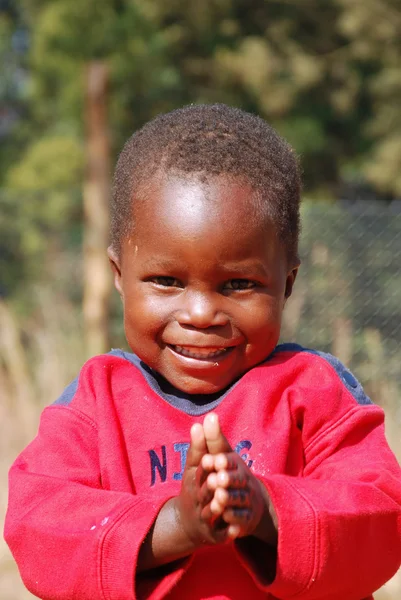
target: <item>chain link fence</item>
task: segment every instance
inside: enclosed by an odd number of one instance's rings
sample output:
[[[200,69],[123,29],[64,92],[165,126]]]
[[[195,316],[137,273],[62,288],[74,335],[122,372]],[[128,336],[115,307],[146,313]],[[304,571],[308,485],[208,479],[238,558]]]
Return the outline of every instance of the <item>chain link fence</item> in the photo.
[[[381,405],[388,413],[389,440],[400,459],[401,457],[401,201],[390,204],[369,202],[325,204],[306,202],[303,209],[303,226],[300,251],[302,264],[293,294],[286,307],[282,334],[283,341],[295,341],[303,345],[336,355],[354,372],[373,401]]]

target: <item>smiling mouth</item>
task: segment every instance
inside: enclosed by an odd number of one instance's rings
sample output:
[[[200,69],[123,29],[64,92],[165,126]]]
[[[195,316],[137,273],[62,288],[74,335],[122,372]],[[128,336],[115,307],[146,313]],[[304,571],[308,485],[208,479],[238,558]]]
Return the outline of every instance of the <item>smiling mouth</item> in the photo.
[[[188,346],[183,346],[173,345],[169,346],[177,353],[185,357],[199,359],[203,360],[214,359],[223,355],[232,350],[232,347],[226,348],[219,348]]]

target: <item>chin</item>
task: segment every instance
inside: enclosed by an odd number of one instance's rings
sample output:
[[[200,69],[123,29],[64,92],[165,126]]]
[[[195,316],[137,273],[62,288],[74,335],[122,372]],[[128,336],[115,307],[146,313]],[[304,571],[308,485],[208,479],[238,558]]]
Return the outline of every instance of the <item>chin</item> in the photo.
[[[212,381],[199,380],[191,378],[192,379],[181,379],[178,381],[170,380],[170,383],[183,392],[187,394],[200,395],[215,394],[223,390],[229,386],[233,382],[231,381],[226,382],[224,381],[217,382],[219,381],[211,382]]]

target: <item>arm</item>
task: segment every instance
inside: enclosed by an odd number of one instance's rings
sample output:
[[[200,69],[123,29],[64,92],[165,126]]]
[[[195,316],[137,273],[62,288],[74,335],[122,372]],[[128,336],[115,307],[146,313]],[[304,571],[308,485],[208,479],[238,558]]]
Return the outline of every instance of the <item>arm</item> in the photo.
[[[235,541],[239,553],[245,560],[245,566],[262,586],[272,582],[275,576],[277,545],[278,536],[277,531],[277,515],[265,486],[251,471],[238,454],[233,451],[227,440],[221,431],[217,415],[212,413],[205,418],[204,428],[209,454],[203,455],[202,464],[205,470],[210,472],[207,478],[207,485],[213,495],[210,505],[211,512],[222,519],[227,525],[227,536]]]
[[[98,458],[96,427],[88,418],[76,411],[59,407],[52,407],[44,411],[38,436],[20,456],[10,470],[9,503],[5,526],[5,537],[18,564],[23,581],[29,590],[43,599],[58,598],[70,599],[79,593],[80,600],[99,598],[110,600],[131,600],[134,596],[134,572],[141,543],[165,501],[165,497],[133,495],[127,491],[111,491],[102,488]],[[173,577],[180,577],[178,571]]]
[[[43,599],[75,597],[78,590],[80,600],[99,598],[114,600],[133,600],[137,592],[149,598],[154,590],[163,596],[180,579],[190,560],[183,560],[201,546],[218,543],[226,539],[225,531],[213,529],[209,505],[211,496],[200,492],[206,475],[198,464],[206,449],[202,425],[193,425],[191,432],[191,442],[180,495],[170,498],[152,493],[137,495],[127,486],[127,491],[113,491],[102,487],[99,460],[98,435],[95,423],[86,415],[74,409],[53,406],[44,411],[38,436],[19,457],[10,471],[10,498],[5,530],[5,536],[17,562],[26,587]],[[161,571],[145,572],[167,563],[171,566]]]
[[[227,530],[216,528],[210,505],[213,495],[208,489],[206,482],[208,471],[202,467],[202,458],[207,451],[207,447],[203,429],[200,424],[196,424],[191,427],[190,436],[191,442],[186,461],[180,493],[177,497],[172,498],[163,505],[141,547],[138,559],[137,572],[146,571],[162,565],[176,561],[191,554],[200,547],[224,542],[227,538]]]
[[[401,563],[401,480],[400,469],[385,440],[382,410],[373,406],[352,406],[336,423],[328,422],[325,428],[307,440],[309,426],[305,425],[305,468],[303,477],[292,477],[279,474],[264,478],[263,482],[276,509],[279,533],[276,578],[265,590],[279,598],[289,598],[295,595],[301,600],[307,600],[368,597],[395,573]]]
[[[226,446],[222,433],[218,451],[226,453],[215,456],[213,460],[217,474],[212,473],[208,479],[215,494],[211,505],[213,510],[237,528],[235,544],[244,565],[260,588],[278,598],[290,598],[296,596],[303,600],[363,598],[369,596],[394,574],[401,562],[401,472],[384,438],[382,410],[374,406],[360,407],[352,400],[339,417],[326,421],[324,427],[317,428],[313,419],[304,420],[303,429],[305,444],[305,468],[303,477],[276,474],[260,479],[266,500],[262,518],[254,529],[252,510],[256,507],[245,496],[239,500],[230,493],[238,487],[238,472],[244,473],[247,481],[251,481],[248,468],[237,461]],[[274,524],[278,530],[278,545],[275,547],[275,529]],[[211,459],[206,455],[202,461],[207,462]],[[247,482],[246,489],[253,489]]]

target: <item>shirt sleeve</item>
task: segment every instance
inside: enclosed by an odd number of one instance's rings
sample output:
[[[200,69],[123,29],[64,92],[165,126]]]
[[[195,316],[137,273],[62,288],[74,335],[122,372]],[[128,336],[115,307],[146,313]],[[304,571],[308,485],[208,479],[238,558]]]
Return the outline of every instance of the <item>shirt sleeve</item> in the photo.
[[[82,600],[133,600],[137,597],[161,598],[181,578],[187,561],[178,562],[158,574],[154,572],[151,582],[144,577],[138,579],[138,587],[134,589],[134,577],[140,546],[167,497],[156,493],[136,495],[123,490],[114,492],[103,488],[100,474],[98,440],[96,425],[88,416],[74,409],[53,405],[43,411],[38,436],[18,458],[10,470],[9,505],[5,528],[5,537],[16,560],[24,583],[30,591],[44,600],[78,598]]]
[[[341,401],[340,395],[348,392],[335,388],[333,403],[342,407],[340,415],[330,407],[325,418],[321,411],[316,417],[325,427],[317,427],[314,418],[304,410],[303,439],[305,462],[303,476],[298,477],[276,474],[262,478],[276,511],[278,519],[278,544],[275,576],[273,582],[263,575],[238,547],[241,559],[253,577],[258,587],[280,599],[317,600],[323,598],[327,600],[367,598],[396,572],[401,562],[401,470],[385,439],[383,411],[374,405],[360,406],[351,397]],[[271,563],[266,572],[271,572]]]

